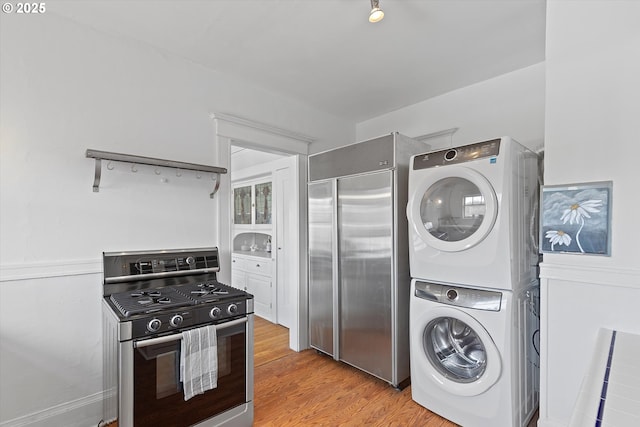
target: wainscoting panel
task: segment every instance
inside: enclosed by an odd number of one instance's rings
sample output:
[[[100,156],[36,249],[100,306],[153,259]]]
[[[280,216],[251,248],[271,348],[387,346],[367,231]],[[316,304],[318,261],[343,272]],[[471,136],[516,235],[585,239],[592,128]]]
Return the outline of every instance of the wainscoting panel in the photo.
[[[598,331],[602,328],[635,334],[640,334],[640,311],[638,307],[640,300],[640,269],[621,269],[542,263],[540,272],[541,282],[541,387],[539,427],[556,427],[569,425],[583,381],[588,376],[590,363],[596,346]]]

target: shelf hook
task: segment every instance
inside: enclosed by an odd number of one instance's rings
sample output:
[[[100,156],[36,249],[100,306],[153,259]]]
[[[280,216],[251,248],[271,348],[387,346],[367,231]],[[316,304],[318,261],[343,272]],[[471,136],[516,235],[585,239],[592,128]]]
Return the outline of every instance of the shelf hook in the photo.
[[[107,164],[107,169],[109,170],[113,170],[115,167],[110,160]]]
[[[156,167],[154,171],[156,175],[160,175],[161,173],[162,172],[158,169]]]
[[[131,167],[131,171],[134,173],[137,173],[138,171],[137,167],[136,169],[136,165],[134,162]]]

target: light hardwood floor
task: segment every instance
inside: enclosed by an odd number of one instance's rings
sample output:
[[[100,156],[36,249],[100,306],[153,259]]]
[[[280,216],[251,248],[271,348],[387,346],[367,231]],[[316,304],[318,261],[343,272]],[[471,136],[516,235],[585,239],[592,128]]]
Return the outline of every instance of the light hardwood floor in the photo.
[[[256,316],[254,348],[255,379],[254,396],[255,414],[254,427],[340,426],[395,427],[455,427],[455,424],[431,412],[412,401],[410,386],[400,392],[386,383],[345,364],[338,362],[313,350],[298,352],[290,350],[288,346],[288,329],[271,323]],[[529,427],[535,426],[535,416]],[[116,422],[108,427],[118,427]]]
[[[456,425],[425,409],[411,400],[410,386],[400,392],[386,383],[345,364],[338,362],[313,350],[306,350],[298,353],[288,349],[288,330],[281,326],[272,324],[255,316],[255,421],[254,426],[381,426],[401,426],[446,427]]]

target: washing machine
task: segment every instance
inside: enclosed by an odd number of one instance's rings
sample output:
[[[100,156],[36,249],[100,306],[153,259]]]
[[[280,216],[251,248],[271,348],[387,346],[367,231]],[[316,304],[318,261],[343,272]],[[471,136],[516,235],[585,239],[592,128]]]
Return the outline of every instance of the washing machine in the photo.
[[[407,214],[409,225],[409,256],[411,277],[415,278],[484,287],[498,286],[502,289],[513,290],[525,287],[537,276],[538,253],[537,246],[537,205],[539,190],[538,156],[508,136],[487,141],[413,156],[410,163]]]
[[[539,322],[538,309],[538,287],[533,284],[517,292],[500,289],[475,288],[422,281],[413,279],[411,286],[410,317],[410,364],[413,400],[431,411],[464,427],[523,427],[529,422],[538,406],[539,380],[539,353],[535,346]]]

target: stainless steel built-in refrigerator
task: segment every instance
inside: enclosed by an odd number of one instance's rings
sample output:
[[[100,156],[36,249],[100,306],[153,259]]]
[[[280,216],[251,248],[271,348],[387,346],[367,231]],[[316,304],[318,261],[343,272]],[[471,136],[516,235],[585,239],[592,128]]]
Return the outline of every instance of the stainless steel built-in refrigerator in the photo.
[[[408,230],[406,213],[409,160],[411,155],[428,151],[429,146],[396,133],[309,156],[308,192],[309,224],[309,318],[311,347],[330,355],[335,359],[345,362],[401,388],[408,384],[410,375],[409,354],[409,304],[410,278],[408,256]]]

